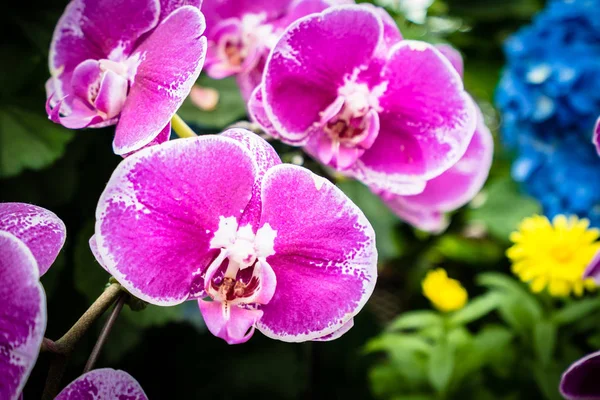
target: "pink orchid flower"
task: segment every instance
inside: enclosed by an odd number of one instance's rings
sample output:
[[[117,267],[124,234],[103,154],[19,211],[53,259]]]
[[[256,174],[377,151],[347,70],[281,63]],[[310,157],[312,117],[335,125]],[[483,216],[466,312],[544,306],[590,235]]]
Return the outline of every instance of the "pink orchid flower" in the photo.
[[[424,188],[425,182],[440,175],[454,165],[465,153],[475,131],[477,115],[473,102],[464,89],[461,77],[439,50],[427,43],[403,39],[390,16],[382,9],[365,4],[332,7],[319,14],[312,14],[293,23],[281,36],[267,61],[261,84],[254,92],[249,104],[250,114],[266,131],[288,144],[301,146],[319,161],[363,182],[374,190],[404,195],[420,193]]]
[[[215,335],[232,344],[247,342],[256,328],[269,337],[291,342],[335,339],[351,328],[353,318],[364,305],[374,289],[377,273],[377,256],[373,229],[361,211],[333,184],[301,167],[281,163],[273,148],[265,141],[249,131],[234,128],[220,135],[175,140],[145,149],[124,160],[116,169],[100,199],[96,214],[96,227],[91,246],[99,262],[132,294],[152,304],[167,306],[197,299],[208,329]]]
[[[236,76],[243,98],[248,99],[253,90],[260,83],[265,63],[269,53],[286,27],[296,20],[309,14],[319,12],[334,4],[349,3],[354,2],[349,0],[222,0],[220,1],[208,1],[204,4],[203,11],[206,17],[207,23],[208,52],[206,62],[206,70],[209,76],[215,79],[220,79],[231,76]]]
[[[206,38],[202,36],[205,26],[204,16],[199,12],[200,0],[133,0],[126,2],[111,0],[72,0],[57,24],[51,44],[49,62],[51,77],[47,83],[47,111],[50,119],[69,128],[101,127],[116,124],[116,130],[113,149],[116,154],[125,155],[148,145],[168,141],[171,119],[189,93],[201,70],[206,52]]]

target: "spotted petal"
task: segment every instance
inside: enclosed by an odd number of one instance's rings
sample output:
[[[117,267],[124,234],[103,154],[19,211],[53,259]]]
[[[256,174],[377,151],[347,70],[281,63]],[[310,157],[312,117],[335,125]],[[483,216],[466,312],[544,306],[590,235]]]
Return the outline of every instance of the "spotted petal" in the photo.
[[[373,229],[362,212],[336,187],[326,180],[300,167],[285,164],[272,167],[263,178],[263,205],[261,224],[268,223],[277,233],[275,240],[275,255],[266,258],[278,278],[274,296],[269,303],[261,307],[264,314],[257,324],[257,328],[267,336],[285,341],[296,342],[315,339],[331,334],[342,327],[363,307],[373,290],[377,275],[377,256]]]
[[[596,400],[600,399],[600,383],[597,378],[600,374],[600,351],[588,355],[577,361],[568,368],[562,376],[560,387],[560,391],[566,400]]]
[[[37,359],[46,326],[46,301],[44,291],[39,281],[38,266],[34,256],[26,244],[12,234],[4,231],[0,231],[0,398],[10,400],[19,398],[24,385]]]
[[[302,144],[306,141],[308,128],[314,123],[320,120],[319,114],[337,99],[337,89],[342,86],[345,78],[356,70],[369,64],[383,36],[383,28],[381,20],[371,9],[352,5],[331,8],[319,14],[312,14],[295,22],[287,29],[273,49],[265,69],[263,80],[263,99],[266,113],[283,140],[295,144]]]
[[[461,207],[471,200],[481,189],[487,178],[491,166],[493,155],[493,139],[491,133],[484,123],[482,113],[478,109],[478,123],[476,131],[463,157],[452,167],[441,175],[428,181],[424,190],[419,194],[408,196],[403,196],[388,194],[382,196],[387,205],[399,216],[408,222],[423,230],[435,232],[439,232],[444,229],[446,221],[443,217],[444,212],[452,211]]]
[[[111,400],[115,399],[124,400],[149,400],[139,384],[133,377],[124,371],[106,368],[91,371],[81,376],[71,383],[59,393],[55,400],[82,400],[86,399],[103,400]]]
[[[22,203],[0,203],[0,231],[10,232],[23,242],[31,250],[39,268],[39,274],[42,275],[48,270],[58,255],[65,242],[66,236],[66,228],[63,222],[52,212],[40,207],[34,205]]]
[[[108,59],[119,61],[130,54],[138,38],[156,26],[159,16],[159,0],[133,0],[124,2],[112,0],[73,0],[68,5],[56,26],[50,48],[49,66],[52,77],[49,87],[49,95],[55,93],[56,102],[71,93],[71,77],[74,70],[82,61],[89,59]],[[66,111],[72,111],[68,105]]]
[[[136,50],[132,58],[139,59],[135,80],[128,95],[117,126],[113,148],[116,154],[123,154],[140,149],[156,138],[168,123],[188,95],[202,68],[206,51],[206,38],[201,36],[205,28],[204,18],[197,8],[190,6],[184,6],[171,13],[148,37]]]
[[[371,148],[365,152],[356,165],[357,174],[368,184],[372,175],[383,174],[394,180],[428,180],[439,175],[451,167],[463,156],[474,133],[476,125],[476,112],[473,102],[464,90],[461,78],[447,59],[438,50],[426,43],[406,40],[398,43],[391,49],[388,61],[382,73],[384,78],[388,83],[386,91],[380,100],[381,107],[379,136]]]
[[[144,149],[125,159],[116,169],[100,199],[96,213],[96,236],[97,252],[101,257],[100,263],[134,295],[153,304],[164,305],[178,304],[191,297],[202,296],[204,284],[201,275],[216,255],[209,245],[214,233],[218,229],[220,217],[240,217],[250,200],[255,180],[256,166],[248,150],[232,139],[215,135],[186,139],[180,139]]]

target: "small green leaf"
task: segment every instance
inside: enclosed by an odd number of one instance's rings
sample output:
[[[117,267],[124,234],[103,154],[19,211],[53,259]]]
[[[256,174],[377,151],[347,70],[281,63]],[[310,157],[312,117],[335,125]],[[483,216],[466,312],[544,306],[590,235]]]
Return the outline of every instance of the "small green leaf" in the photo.
[[[450,382],[454,368],[455,358],[455,350],[448,340],[442,339],[433,347],[429,361],[429,365],[428,369],[429,373],[429,380],[431,384],[437,392],[442,393],[446,392]]]
[[[583,318],[592,313],[600,308],[600,297],[578,300],[567,305],[555,312],[552,318],[552,322],[557,325],[568,325]]]
[[[471,239],[456,235],[447,234],[441,237],[436,244],[436,249],[445,257],[451,260],[476,265],[489,264],[499,261],[503,256],[503,249],[495,242],[488,240]]]
[[[517,185],[508,177],[494,182],[484,189],[480,195],[485,199],[485,202],[477,208],[467,210],[467,219],[473,222],[477,222],[482,223],[493,236],[501,241],[508,242],[509,235],[516,229],[520,221],[524,218],[540,212],[541,210],[540,205],[534,200],[519,193]]]
[[[523,314],[527,315],[532,324],[543,317],[543,310],[537,298],[528,291],[521,283],[506,275],[498,273],[484,273],[477,276],[477,283],[490,289],[495,289],[508,294],[502,298],[507,300],[511,307],[516,307],[521,310]]]
[[[410,334],[406,334],[386,333],[388,334],[383,334],[375,338],[368,341],[365,347],[365,352],[369,353],[379,351],[384,351],[391,352],[395,351],[404,352],[419,352],[427,354],[431,351],[431,346],[425,339],[415,335]]]
[[[551,360],[552,360],[556,343],[557,333],[557,327],[550,321],[543,320],[537,322],[534,326],[534,335],[533,339],[534,343],[534,348],[538,359],[542,366],[548,366]]]
[[[389,324],[387,328],[388,331],[401,330],[408,330],[419,329],[435,325],[441,325],[443,321],[442,316],[437,312],[425,310],[418,310],[416,311],[411,311],[403,313]]]
[[[534,379],[544,396],[548,400],[561,400],[562,398],[558,390],[562,370],[554,364],[546,367],[544,367],[538,364],[534,364],[533,369]]]
[[[490,292],[490,293],[480,296],[468,302],[466,306],[452,314],[449,320],[450,324],[455,325],[463,325],[477,320],[488,314],[499,306],[501,302],[501,296],[494,292]]]
[[[38,170],[51,164],[63,155],[68,142],[74,137],[74,132],[53,123],[40,113],[36,113],[19,108],[9,107],[0,110],[0,177],[4,178],[17,175],[26,168]]]
[[[337,183],[338,187],[362,210],[374,229],[376,234],[376,244],[380,261],[384,261],[393,258],[397,257],[401,254],[402,250],[399,243],[394,240],[395,234],[394,228],[398,222],[398,218],[385,206],[379,197],[374,194],[364,185],[359,182],[352,180],[345,180]]]
[[[215,109],[211,111],[205,111],[200,109],[192,103],[188,96],[178,113],[186,122],[198,125],[202,127],[207,127],[217,129],[222,129],[231,124],[242,119],[246,116],[246,105],[240,94],[237,84],[234,78],[228,78],[221,80],[215,80],[211,79],[203,74],[196,83],[203,87],[213,88],[219,92],[219,101]]]

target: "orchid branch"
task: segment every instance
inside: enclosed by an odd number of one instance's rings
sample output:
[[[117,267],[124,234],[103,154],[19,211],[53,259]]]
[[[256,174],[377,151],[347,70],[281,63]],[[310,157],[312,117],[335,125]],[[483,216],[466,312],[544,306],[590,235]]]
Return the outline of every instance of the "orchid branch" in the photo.
[[[59,390],[61,380],[67,365],[68,358],[79,341],[97,319],[104,314],[123,292],[120,284],[116,283],[112,283],[96,300],[71,328],[60,339],[55,342],[45,337],[42,343],[42,351],[53,352],[53,359],[51,363],[42,398],[44,400],[51,400],[56,396]]]

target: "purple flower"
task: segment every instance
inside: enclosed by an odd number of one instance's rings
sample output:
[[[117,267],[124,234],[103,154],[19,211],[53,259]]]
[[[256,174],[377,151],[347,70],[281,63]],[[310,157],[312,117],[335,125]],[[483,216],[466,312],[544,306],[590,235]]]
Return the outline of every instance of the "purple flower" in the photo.
[[[243,97],[247,99],[255,88],[260,83],[265,63],[269,53],[286,27],[296,20],[309,14],[322,11],[333,4],[352,3],[350,0],[222,0],[220,1],[208,1],[204,4],[203,11],[207,20],[207,27],[208,49],[206,61],[206,70],[209,76],[215,79],[220,79],[236,75]]]
[[[598,286],[599,284],[600,286],[600,251],[599,251],[590,262],[586,268],[584,272],[583,277],[585,279],[589,278],[593,278]]]
[[[47,83],[47,112],[52,120],[69,128],[100,127],[117,124],[113,147],[115,154],[124,155],[148,145],[168,140],[171,119],[190,91],[201,70],[206,52],[206,38],[201,36],[205,27],[203,15],[199,12],[200,0],[135,0],[124,2],[113,0],[72,0],[57,24],[51,44],[49,62],[51,77]]]
[[[375,285],[377,256],[373,229],[363,214],[336,186],[301,167],[282,163],[271,146],[254,134],[240,129],[232,129],[220,135],[176,140],[145,149],[124,160],[116,169],[100,199],[96,213],[96,228],[91,243],[99,262],[132,294],[152,304],[167,306],[196,298],[210,332],[232,344],[246,342],[257,328],[269,337],[291,342],[334,339],[350,329],[352,319],[366,303]]]
[[[37,358],[46,326],[46,300],[43,288],[39,281],[39,276],[46,272],[58,254],[64,243],[66,235],[64,224],[56,215],[40,207],[21,203],[0,203],[0,333],[0,399],[18,399]]]
[[[267,130],[286,143],[305,147],[306,151],[322,162],[362,181],[376,191],[385,191],[397,194],[414,194],[423,191],[424,182],[438,176],[455,164],[464,154],[475,130],[477,116],[473,102],[464,90],[461,77],[446,58],[434,47],[426,43],[402,39],[399,31],[385,11],[368,5],[349,5],[330,8],[319,14],[313,14],[295,22],[286,30],[273,49],[267,62],[261,85],[255,91],[249,105],[253,118]]]
[[[564,398],[568,400],[596,400],[600,399],[600,383],[597,378],[600,374],[600,350],[582,358],[574,363],[563,373],[560,385],[560,391]]]
[[[465,153],[456,164],[439,176],[427,181],[422,192],[418,194],[404,196],[386,192],[379,193],[383,200],[399,217],[422,230],[434,232],[441,232],[446,226],[445,213],[453,211],[468,203],[481,189],[487,178],[492,163],[493,153],[493,138],[489,129],[485,126],[483,116],[477,106],[477,127]],[[437,47],[449,60],[462,77],[463,71],[463,62],[459,52],[447,45],[438,45]]]
[[[593,144],[595,145],[598,155],[600,155],[600,118],[599,118],[596,123],[594,130],[593,137]]]
[[[107,368],[91,371],[81,376],[71,383],[64,389],[60,393],[55,400],[86,400],[90,399],[101,400],[111,400],[115,399],[122,400],[149,400],[139,384],[133,377],[124,371]]]

